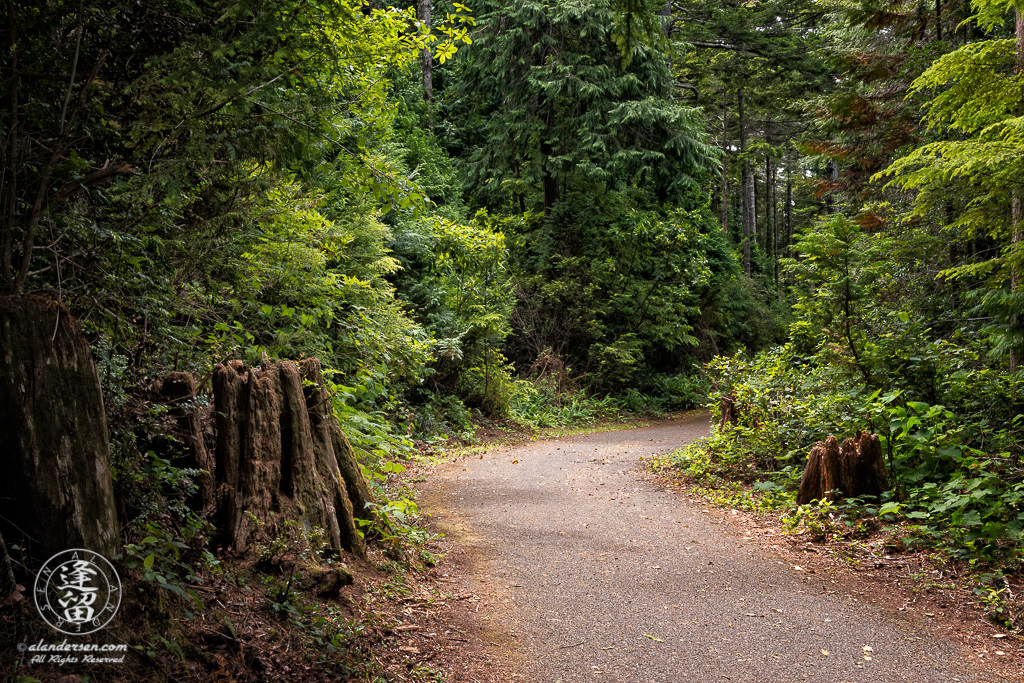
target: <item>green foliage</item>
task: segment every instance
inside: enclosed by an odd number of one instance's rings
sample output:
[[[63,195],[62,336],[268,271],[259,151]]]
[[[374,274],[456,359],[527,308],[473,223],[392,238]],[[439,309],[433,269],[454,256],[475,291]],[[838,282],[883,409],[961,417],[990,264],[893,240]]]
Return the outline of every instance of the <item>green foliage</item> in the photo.
[[[200,572],[214,570],[220,563],[207,548],[207,541],[214,528],[186,504],[186,499],[196,494],[194,480],[201,472],[174,467],[169,461],[158,457],[150,451],[141,469],[129,468],[118,473],[121,478],[134,475],[135,481],[130,490],[147,492],[141,509],[133,510],[138,516],[133,518],[130,531],[131,537],[142,540],[127,543],[118,557],[130,569],[138,570],[142,580],[176,595],[190,604],[200,605],[201,601],[191,589],[200,579]],[[127,484],[122,481],[118,484],[124,488]]]
[[[614,191],[633,185],[648,185],[663,198],[679,196],[695,187],[716,156],[706,141],[697,111],[669,100],[669,62],[656,50],[628,50],[633,56],[627,67],[622,67],[622,55],[612,38],[637,44],[625,36],[621,20],[636,16],[629,6],[620,8],[618,29],[613,10],[605,0],[578,3],[531,1],[510,6],[498,3],[484,4],[480,16],[481,33],[459,66],[460,105],[466,108],[474,126],[466,177],[472,193],[491,209],[505,206],[511,198],[529,208],[551,209],[567,189],[583,189],[579,183],[602,183]]]

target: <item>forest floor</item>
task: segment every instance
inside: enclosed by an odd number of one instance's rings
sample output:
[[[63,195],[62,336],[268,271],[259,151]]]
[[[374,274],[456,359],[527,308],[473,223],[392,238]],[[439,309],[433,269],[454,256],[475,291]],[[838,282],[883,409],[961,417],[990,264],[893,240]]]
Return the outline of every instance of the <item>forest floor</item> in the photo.
[[[429,547],[446,558],[435,568],[434,587],[449,598],[430,613],[426,629],[411,630],[407,648],[430,652],[429,667],[444,680],[569,682],[595,679],[629,682],[682,681],[1024,681],[1024,651],[1019,637],[994,628],[966,591],[931,575],[925,558],[910,553],[881,555],[873,562],[851,557],[848,546],[815,543],[784,532],[777,518],[715,508],[667,478],[649,473],[644,461],[707,434],[707,415],[697,413],[659,424],[628,430],[573,435],[514,445],[497,444],[461,451],[455,459],[420,468],[421,507],[432,514],[434,529],[445,534]]]

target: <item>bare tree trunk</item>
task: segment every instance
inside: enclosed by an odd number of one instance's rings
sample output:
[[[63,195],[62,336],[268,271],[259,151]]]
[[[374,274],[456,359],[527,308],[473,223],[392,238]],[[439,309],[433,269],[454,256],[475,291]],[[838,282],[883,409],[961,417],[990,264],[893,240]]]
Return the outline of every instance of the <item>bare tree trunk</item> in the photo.
[[[1020,291],[1020,274],[1018,264],[1019,259],[1018,252],[1020,243],[1022,239],[1022,220],[1024,220],[1024,209],[1019,191],[1015,188],[1012,193],[1011,206],[1011,213],[1012,231],[1010,253],[1010,285],[1011,295]],[[1024,69],[1024,15],[1018,7],[1015,16],[1016,55],[1014,73],[1019,78]],[[1012,344],[1009,353],[1009,368],[1011,373],[1016,371],[1018,363],[1017,350]],[[1015,333],[1018,321],[1017,314],[1012,314],[1010,322],[1011,334]]]
[[[432,69],[432,57],[429,47],[424,47],[421,54],[422,72],[422,79],[424,99],[431,103],[433,102]],[[417,0],[417,18],[427,29],[431,29],[432,15],[432,0]]]
[[[751,186],[750,190],[751,202],[751,241],[752,247],[756,247],[759,243],[759,231],[758,227],[759,207],[759,194],[757,188],[757,181],[756,177],[758,173],[757,164],[753,164],[750,173],[751,178],[750,181]]]
[[[12,73],[10,81],[6,84],[9,121],[2,148],[6,150],[6,157],[4,167],[0,172],[0,291],[13,290],[14,278],[14,229],[18,208],[18,175],[21,135],[19,113],[19,101],[20,85],[15,20],[15,3],[7,2],[7,48],[9,52]]]
[[[773,281],[777,287],[777,266],[774,211],[774,171],[770,153],[766,152],[765,159],[765,198],[766,202],[765,213],[765,245],[769,253]]]
[[[749,276],[751,272],[751,236],[752,227],[751,213],[753,209],[753,179],[746,156],[746,124],[743,97],[743,91],[739,90],[737,94],[741,163],[741,206],[743,249],[743,262],[744,272]]]
[[[786,253],[788,258],[793,258],[794,254],[793,249],[793,237],[792,202],[793,197],[792,192],[792,179],[791,160],[787,154],[786,169],[787,178],[786,183],[786,199],[785,210],[786,232]]]
[[[722,148],[723,152],[721,173],[722,171],[722,194],[721,219],[723,232],[728,234],[729,192],[728,165],[728,114],[727,101],[728,91],[723,89],[722,106],[722,119],[723,123],[722,136]]]
[[[833,192],[836,188],[838,181],[838,165],[835,159],[830,159],[826,168],[830,183],[829,189],[825,196],[825,200],[824,213],[831,214],[835,212],[835,204],[833,196]]]
[[[79,546],[110,557],[120,551],[120,533],[116,516],[109,462],[108,436],[99,377],[87,343],[78,326],[61,302],[38,296],[0,297],[0,461],[5,466],[0,482],[0,533],[6,542],[26,549],[31,560],[41,562],[59,551]]]

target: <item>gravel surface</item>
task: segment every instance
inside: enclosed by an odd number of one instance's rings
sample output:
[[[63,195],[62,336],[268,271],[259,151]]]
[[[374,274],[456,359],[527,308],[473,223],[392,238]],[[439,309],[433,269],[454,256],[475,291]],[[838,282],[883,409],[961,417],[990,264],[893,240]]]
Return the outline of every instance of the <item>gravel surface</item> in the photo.
[[[510,665],[507,679],[548,683],[601,680],[644,683],[704,681],[941,682],[1002,680],[968,665],[956,644],[938,638],[923,619],[888,609],[850,593],[826,575],[806,573],[770,551],[726,530],[722,512],[705,509],[653,482],[640,461],[708,434],[708,415],[696,414],[664,425],[500,447],[441,466],[429,484],[424,504],[445,529],[455,529],[474,550],[475,588],[488,595],[490,644],[504,649]]]

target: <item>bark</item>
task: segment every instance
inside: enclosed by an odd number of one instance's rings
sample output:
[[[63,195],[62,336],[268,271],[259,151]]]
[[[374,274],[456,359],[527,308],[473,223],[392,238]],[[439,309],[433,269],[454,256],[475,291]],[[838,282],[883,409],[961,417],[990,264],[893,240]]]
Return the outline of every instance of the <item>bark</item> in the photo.
[[[79,546],[110,557],[120,551],[120,536],[110,474],[108,436],[99,377],[84,336],[61,302],[40,296],[0,297],[0,460],[6,469],[0,481],[0,533],[8,544],[19,544],[32,562],[41,562],[60,551]]]
[[[722,120],[723,124],[722,137],[722,148],[723,152],[721,174],[722,172],[721,216],[722,228],[724,233],[728,234],[729,187],[728,170],[728,159],[727,155],[728,143],[728,91],[723,91],[722,106]]]
[[[797,504],[805,504],[815,500],[837,500],[844,497],[878,496],[889,487],[878,436],[859,431],[854,438],[845,439],[841,446],[833,435],[824,442],[818,442],[812,447],[797,496]]]
[[[838,167],[838,163],[834,159],[829,161],[826,168],[830,182],[828,191],[825,195],[825,199],[824,214],[835,214],[835,202],[833,194],[838,185],[839,172]]]
[[[786,256],[791,259],[794,257],[793,242],[793,225],[792,206],[793,202],[792,183],[792,173],[789,156],[787,154],[786,167],[786,197],[785,201],[786,243]],[[791,271],[787,277],[787,285],[791,288],[794,284],[794,276]]]
[[[549,215],[551,210],[558,201],[559,197],[559,191],[557,178],[552,174],[550,158],[553,153],[553,149],[549,142],[541,142],[540,149],[543,167],[542,184],[543,191],[544,213],[545,216]]]
[[[777,274],[776,243],[774,229],[774,199],[773,192],[774,176],[771,158],[770,154],[766,153],[765,160],[765,174],[766,178],[765,185],[765,246],[769,253],[771,263],[773,282],[777,283]]]
[[[331,411],[318,360],[304,360],[301,367],[292,360],[250,369],[237,360],[214,369],[214,396],[218,429],[216,473],[221,489],[219,517],[226,542],[239,554],[250,554],[253,545],[287,533],[286,523],[295,520],[301,533],[308,537],[319,529],[328,548],[335,553],[346,551],[365,557],[365,543],[358,532],[356,519],[372,519],[372,495],[352,450]]]
[[[432,56],[429,48],[424,48],[421,53],[422,75],[422,80],[424,95],[424,99],[432,103],[433,99],[432,74]],[[432,0],[417,0],[417,19],[428,29],[430,29],[432,18]]]
[[[738,422],[739,416],[739,406],[736,400],[734,392],[724,396],[720,400],[720,428],[724,427],[728,424],[732,424]]]
[[[758,226],[759,206],[759,194],[757,188],[757,168],[755,163],[750,170],[750,180],[751,214],[750,218],[751,232],[751,243],[752,247],[758,246],[759,233]]]
[[[793,258],[793,232],[792,209],[792,173],[788,158],[787,163],[786,172],[787,176],[786,187],[786,206],[785,210],[786,232],[786,253],[788,258]]]
[[[1018,257],[1019,244],[1022,239],[1022,220],[1024,220],[1024,205],[1019,191],[1015,188],[1012,193],[1011,204],[1011,213],[1012,229],[1010,253],[1010,287],[1011,293],[1017,293],[1020,288],[1019,255]],[[1017,8],[1015,16],[1016,54],[1014,73],[1019,77],[1024,70],[1024,14]],[[1011,346],[1009,353],[1009,368],[1011,373],[1016,371],[1018,362],[1017,349]],[[1015,330],[1018,321],[1017,314],[1012,314],[1010,322],[1011,330]]]
[[[743,251],[743,265],[745,273],[749,276],[751,271],[751,220],[753,185],[753,178],[745,155],[746,149],[746,125],[743,101],[743,93],[741,89],[737,94],[741,163],[741,204]]]

